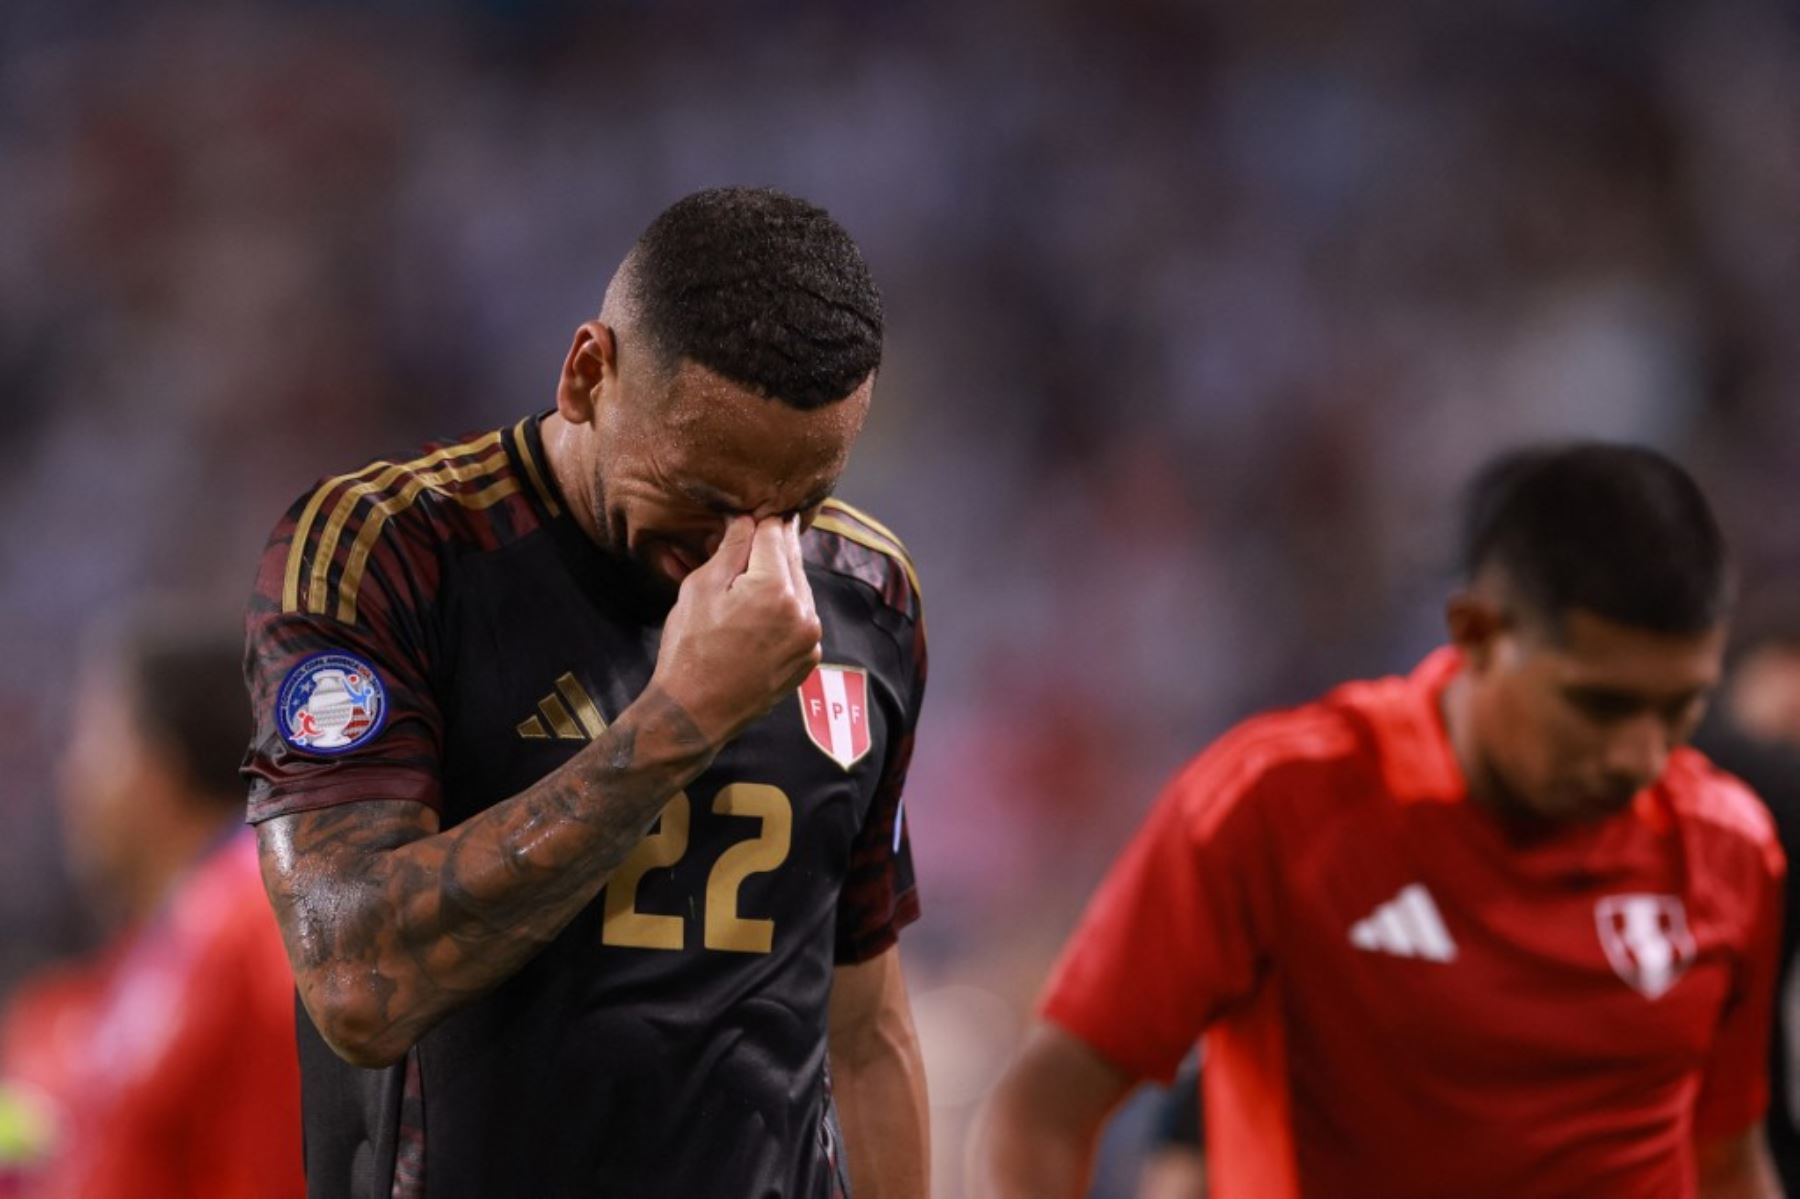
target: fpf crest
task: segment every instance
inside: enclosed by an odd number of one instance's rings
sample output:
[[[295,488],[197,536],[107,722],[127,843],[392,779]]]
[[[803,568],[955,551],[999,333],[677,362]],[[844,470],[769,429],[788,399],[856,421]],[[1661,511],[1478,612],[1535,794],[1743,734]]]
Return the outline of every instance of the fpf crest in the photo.
[[[868,753],[872,740],[867,707],[868,683],[867,672],[860,668],[836,665],[820,665],[800,686],[798,696],[807,733],[814,744],[847,771]]]
[[[1697,954],[1681,899],[1675,895],[1627,894],[1602,898],[1596,904],[1596,921],[1599,938],[1610,964],[1623,980],[1651,1000],[1659,998],[1678,982]]]

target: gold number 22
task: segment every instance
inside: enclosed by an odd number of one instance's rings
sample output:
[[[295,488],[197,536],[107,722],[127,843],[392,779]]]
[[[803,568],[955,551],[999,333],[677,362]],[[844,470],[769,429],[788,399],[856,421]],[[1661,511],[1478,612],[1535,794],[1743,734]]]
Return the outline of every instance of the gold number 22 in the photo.
[[[789,797],[777,787],[753,783],[735,783],[722,788],[712,803],[715,814],[759,818],[760,828],[756,838],[729,847],[721,854],[710,873],[706,888],[703,944],[711,950],[766,954],[772,950],[774,921],[762,918],[745,918],[738,915],[738,892],[748,876],[777,869],[791,852],[792,806]],[[685,793],[677,793],[664,808],[658,826],[614,872],[606,885],[602,941],[607,945],[650,949],[681,950],[685,944],[685,923],[681,916],[637,912],[635,895],[645,872],[674,865],[687,852],[692,807]]]

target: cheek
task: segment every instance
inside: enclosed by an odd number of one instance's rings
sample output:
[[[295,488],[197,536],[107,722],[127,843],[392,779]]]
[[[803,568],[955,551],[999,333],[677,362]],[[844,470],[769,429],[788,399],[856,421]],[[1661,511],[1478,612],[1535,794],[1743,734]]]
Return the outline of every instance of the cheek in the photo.
[[[713,535],[723,529],[723,520],[715,514],[695,511],[689,507],[646,497],[620,505],[618,523],[622,525],[622,535],[628,548],[634,551],[642,549],[647,541],[658,540],[676,543],[688,549],[699,547]]]
[[[142,774],[139,763],[128,748],[121,747],[102,761],[94,761],[91,769],[83,771],[81,793],[84,797],[81,806],[91,818],[115,826],[135,808],[130,801],[131,781]]]
[[[1541,782],[1567,781],[1574,776],[1586,774],[1589,762],[1600,752],[1600,739],[1587,721],[1554,697],[1537,697],[1533,702],[1521,704],[1518,715],[1519,753],[1529,762],[1537,780]]]
[[[140,737],[125,701],[107,690],[84,696],[73,713],[72,735],[59,764],[58,795],[62,821],[70,833],[93,846],[112,845],[133,836],[132,825],[144,822],[143,805],[133,802],[137,780],[143,776],[145,757]]]
[[[671,496],[650,485],[619,487],[609,495],[608,518],[612,535],[633,551],[640,550],[647,539],[664,539],[688,545],[700,543],[713,531],[723,530],[723,517],[680,496]]]
[[[633,547],[646,535],[657,535],[670,527],[673,517],[670,507],[657,492],[647,487],[627,484],[609,487],[602,499],[607,535],[618,548]]]
[[[1496,696],[1490,714],[1488,743],[1492,754],[1515,784],[1530,787],[1540,785],[1559,773],[1566,755],[1566,736],[1542,701],[1522,687],[1503,688]]]
[[[63,787],[62,815],[72,854],[85,861],[109,865],[144,831],[136,828],[141,808],[131,802],[130,780],[135,770],[122,754],[105,757],[85,755],[66,771]]]

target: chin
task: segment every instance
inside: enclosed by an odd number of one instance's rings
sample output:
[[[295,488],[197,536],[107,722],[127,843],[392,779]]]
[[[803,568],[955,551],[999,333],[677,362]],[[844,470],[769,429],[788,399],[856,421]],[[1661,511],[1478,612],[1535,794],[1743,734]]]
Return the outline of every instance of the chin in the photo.
[[[1633,797],[1628,795],[1621,799],[1571,788],[1556,787],[1540,793],[1535,806],[1544,819],[1563,824],[1590,824],[1606,820],[1629,808]]]
[[[1495,808],[1506,820],[1521,828],[1538,828],[1575,822],[1585,818],[1582,814],[1565,806],[1554,788],[1529,786],[1516,784],[1490,763],[1486,775],[1488,788]]]

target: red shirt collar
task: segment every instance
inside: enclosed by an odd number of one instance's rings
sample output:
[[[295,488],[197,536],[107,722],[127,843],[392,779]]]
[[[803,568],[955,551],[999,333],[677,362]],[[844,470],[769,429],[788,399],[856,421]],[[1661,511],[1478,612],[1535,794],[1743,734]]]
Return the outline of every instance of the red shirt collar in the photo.
[[[1343,689],[1340,697],[1363,713],[1375,741],[1387,789],[1400,802],[1458,802],[1467,796],[1467,785],[1452,747],[1440,707],[1444,690],[1462,667],[1461,654],[1453,647],[1442,647],[1429,655],[1407,676],[1351,685]]]
[[[1441,704],[1444,691],[1464,666],[1460,651],[1447,645],[1432,652],[1407,676],[1345,687],[1343,699],[1362,712],[1374,738],[1387,791],[1400,803],[1461,803],[1469,797],[1467,783],[1452,747]],[[1658,837],[1671,832],[1672,817],[1661,781],[1639,793],[1630,807],[1617,816],[1591,825],[1574,826],[1545,842],[1540,852],[1556,855],[1579,849],[1585,868],[1596,868],[1595,850],[1604,858],[1618,852],[1621,844],[1637,840],[1633,829],[1647,829]]]

